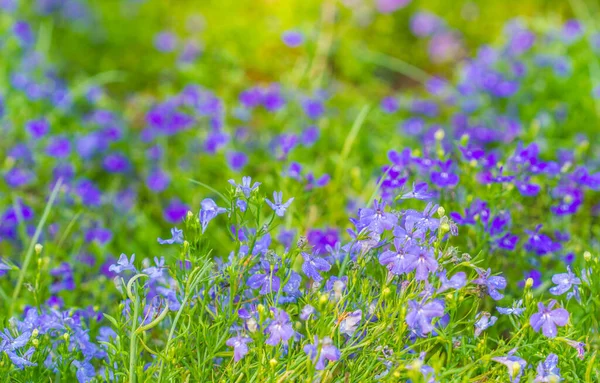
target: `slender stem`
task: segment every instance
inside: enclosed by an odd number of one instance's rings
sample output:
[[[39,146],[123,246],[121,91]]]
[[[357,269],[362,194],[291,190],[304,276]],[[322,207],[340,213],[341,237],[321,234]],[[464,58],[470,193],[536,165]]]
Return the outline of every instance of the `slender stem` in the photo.
[[[135,371],[135,367],[137,359],[137,336],[136,332],[137,326],[137,318],[139,314],[139,301],[137,297],[137,291],[134,298],[136,299],[132,302],[134,305],[134,311],[133,315],[131,319],[132,321],[130,337],[130,350],[129,354],[130,358],[129,363],[129,383],[135,383],[136,377]]]
[[[37,225],[36,230],[27,250],[23,263],[21,266],[19,274],[12,297],[9,313],[9,317],[13,316],[16,304],[25,276],[27,269],[32,257],[37,243],[55,200],[62,184],[62,179],[59,179],[56,183],[52,191],[48,202],[44,210],[42,217]]]

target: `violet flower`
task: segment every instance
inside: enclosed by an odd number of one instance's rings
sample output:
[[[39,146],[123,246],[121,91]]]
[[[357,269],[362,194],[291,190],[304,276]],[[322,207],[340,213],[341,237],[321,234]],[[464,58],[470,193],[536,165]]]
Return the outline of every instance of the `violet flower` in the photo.
[[[273,203],[269,199],[265,199],[265,201],[274,211],[277,216],[283,217],[286,211],[294,200],[294,197],[290,198],[287,202],[283,203],[282,191],[278,192],[280,193],[274,192],[273,195]]]
[[[305,345],[303,349],[306,354],[310,357],[313,362],[317,360],[315,366],[316,370],[323,370],[325,367],[327,361],[333,362],[339,360],[341,356],[341,352],[333,345],[333,341],[328,337],[324,337],[320,342],[316,334],[314,337],[314,343],[312,344]]]
[[[554,338],[557,334],[557,326],[565,326],[569,320],[569,312],[563,308],[551,309],[556,305],[557,301],[555,300],[551,300],[547,307],[541,302],[538,303],[538,313],[533,314],[530,319],[530,324],[537,333],[541,328],[544,335],[549,338]]]

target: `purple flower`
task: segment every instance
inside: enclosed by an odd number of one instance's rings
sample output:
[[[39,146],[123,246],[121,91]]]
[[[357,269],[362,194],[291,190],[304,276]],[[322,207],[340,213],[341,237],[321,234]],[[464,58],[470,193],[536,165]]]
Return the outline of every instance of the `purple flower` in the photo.
[[[316,311],[314,307],[309,304],[306,304],[302,309],[299,316],[300,319],[305,321],[309,319],[310,317],[316,313]]]
[[[340,323],[339,328],[339,333],[352,337],[356,331],[362,319],[362,310],[359,309],[348,314]]]
[[[510,233],[506,233],[506,234],[496,240],[497,247],[507,250],[511,251],[514,250],[519,239],[520,238],[516,235]]]
[[[381,234],[386,230],[391,230],[396,224],[398,220],[398,217],[392,213],[388,213],[384,212],[386,204],[385,201],[379,201],[375,200],[373,203],[373,208],[365,208],[360,210],[359,217],[360,224],[369,228],[370,231],[377,234]]]
[[[174,51],[176,47],[177,42],[177,38],[172,32],[164,31],[157,34],[154,39],[154,44],[157,50],[163,53],[168,53]]]
[[[13,32],[15,35],[23,45],[31,45],[34,41],[34,36],[30,26],[27,22],[23,21],[17,21],[13,26]]]
[[[90,362],[86,360],[82,361],[75,360],[71,363],[77,368],[76,375],[77,379],[79,383],[88,383],[93,381],[96,376],[96,372],[94,366]]]
[[[156,169],[149,174],[146,180],[146,184],[149,189],[155,192],[160,192],[166,189],[170,183],[170,178],[168,174],[164,172],[159,169]]]
[[[571,271],[570,266],[567,266],[567,273],[556,274],[552,278],[552,282],[557,285],[549,289],[549,292],[554,295],[561,295],[568,291],[574,286],[574,291],[568,293],[567,298],[569,299],[573,296],[578,297],[579,293],[577,285],[581,285],[581,280]]]
[[[523,303],[523,299],[513,302],[513,306],[509,308],[497,307],[496,308],[500,314],[507,315],[511,315],[520,316],[525,310],[524,306],[522,308]]]
[[[538,303],[538,313],[533,314],[530,319],[530,324],[536,333],[542,328],[543,335],[549,338],[554,338],[557,334],[557,326],[565,326],[569,319],[569,314],[567,310],[562,308],[552,309],[556,304],[556,300],[551,300],[547,307],[541,302]]]
[[[253,184],[251,184],[251,177],[245,176],[243,177],[242,178],[242,185],[238,184],[232,179],[231,178],[228,182],[237,189],[235,190],[237,191],[241,191],[246,198],[250,198],[250,194],[259,187],[261,183],[260,182],[256,182]]]
[[[234,361],[237,362],[243,358],[244,356],[248,354],[249,350],[247,344],[252,342],[251,338],[241,335],[237,335],[237,336],[230,338],[226,341],[226,346],[233,347],[234,351]]]
[[[214,200],[208,198],[201,201],[201,209],[199,215],[200,222],[202,226],[202,233],[204,233],[207,227],[208,223],[218,215],[226,212],[228,209],[218,207]]]
[[[4,331],[0,333],[0,352],[5,352],[9,358],[17,368],[22,369],[26,367],[36,366],[38,364],[33,363],[29,360],[35,350],[33,346],[24,352],[18,350],[24,348],[31,337],[31,331],[26,331],[16,337],[11,334],[8,329],[4,329]],[[16,352],[19,351],[19,354]]]
[[[304,37],[302,33],[296,30],[288,30],[290,31],[285,31],[282,35],[282,41],[289,47],[295,48],[303,44],[304,41]]]
[[[436,260],[432,249],[425,247],[420,246],[415,249],[416,251],[416,255],[414,268],[416,271],[415,275],[417,281],[424,281],[428,279],[429,273],[433,273],[437,270],[438,264],[437,260]]]
[[[413,184],[413,189],[403,194],[398,197],[400,199],[412,199],[412,198],[420,200],[425,200],[433,198],[434,194],[428,191],[428,183],[424,182]]]
[[[413,300],[409,301],[409,311],[406,317],[406,324],[421,335],[425,335],[431,332],[435,328],[432,324],[432,320],[437,317],[442,317],[444,314],[444,302],[436,299],[424,304]]]
[[[113,264],[109,267],[109,271],[118,274],[120,274],[125,271],[130,271],[137,274],[137,270],[133,264],[135,257],[134,253],[129,260],[125,254],[121,254],[117,263],[118,264]]]
[[[431,181],[437,186],[441,188],[452,188],[456,186],[459,181],[459,176],[452,171],[452,160],[448,160],[444,162],[439,161],[438,164],[440,171],[435,171],[431,172]]]
[[[294,331],[288,314],[283,310],[278,309],[273,307],[271,310],[273,314],[274,318],[269,325],[266,330],[269,336],[265,343],[272,346],[276,346],[280,343],[284,343],[288,341],[294,335]]]
[[[272,268],[269,263],[265,261],[262,266],[265,273],[256,273],[247,280],[247,284],[250,288],[255,289],[260,289],[260,294],[264,295],[275,291],[275,292],[279,291],[280,287],[280,278],[275,274],[277,270],[276,268]]]
[[[303,109],[306,115],[311,119],[318,119],[325,111],[323,104],[320,100],[316,99],[306,99],[302,104]]]
[[[379,261],[382,265],[386,266],[389,271],[390,272],[395,275],[399,275],[410,272],[414,267],[414,262],[416,261],[415,248],[411,246],[405,246],[405,240],[398,238],[394,238],[394,245],[395,251],[390,250],[388,249],[379,256]]]
[[[304,263],[302,265],[302,269],[306,276],[313,279],[315,282],[319,282],[323,279],[319,272],[320,270],[325,272],[331,270],[331,265],[324,259],[314,255],[302,251],[302,255],[304,259]]]
[[[240,171],[247,163],[248,159],[247,155],[243,152],[228,152],[227,155],[227,160],[228,164],[232,170],[236,171]]]
[[[376,4],[377,10],[381,13],[391,13],[408,5],[412,0],[376,0]]]
[[[382,109],[385,113],[390,113],[388,114],[394,113],[398,110],[399,106],[398,101],[393,97],[386,97],[382,99],[380,104]]]
[[[40,119],[38,120],[34,120],[30,121],[26,124],[27,130],[32,137],[32,138],[37,139],[42,137],[48,133],[50,127],[48,122],[44,119]]]
[[[495,357],[491,360],[504,364],[508,369],[508,371],[510,382],[514,383],[518,383],[523,374],[525,367],[526,369],[527,362],[521,358],[513,355],[515,350],[512,350],[507,356],[499,357]]]
[[[157,239],[159,244],[182,244],[184,240],[183,235],[183,230],[179,230],[178,228],[174,227],[171,230],[171,238],[169,239],[163,239],[159,238]]]
[[[62,158],[66,157],[70,154],[71,148],[71,144],[69,140],[65,137],[59,136],[51,137],[46,147],[46,152],[49,156],[57,158]]]
[[[558,362],[558,356],[555,354],[549,354],[544,362],[539,363],[536,370],[537,375],[533,383],[556,383],[562,380],[560,376],[560,370],[557,366]]]
[[[310,357],[313,362],[317,359],[315,367],[318,370],[323,370],[325,367],[327,361],[333,362],[339,360],[341,356],[340,351],[333,345],[333,341],[328,337],[324,337],[320,342],[316,334],[314,337],[314,343],[312,344],[305,345],[303,349],[306,354]]]
[[[487,271],[483,272],[478,270],[479,276],[480,277],[472,281],[474,282],[472,283],[484,286],[487,288],[487,293],[495,300],[500,300],[504,295],[497,291],[499,289],[503,289],[507,286],[506,279],[500,276],[491,276],[491,271],[489,268]]]
[[[35,174],[29,170],[16,167],[11,169],[5,173],[4,178],[7,184],[12,188],[23,186],[30,184],[35,179]]]
[[[186,215],[189,210],[188,206],[184,204],[180,201],[176,199],[171,200],[169,204],[164,211],[164,216],[166,220],[170,223],[180,223]]]
[[[410,21],[410,27],[411,31],[415,36],[420,37],[425,37],[430,36],[439,29],[442,25],[443,21],[437,16],[429,12],[425,12],[416,12],[412,17]]]
[[[104,159],[103,164],[105,170],[110,173],[122,173],[128,170],[130,165],[128,158],[124,155],[119,153],[108,154]]]
[[[273,202],[266,198],[265,201],[275,212],[276,216],[283,217],[286,211],[294,200],[294,197],[290,198],[287,202],[283,203],[282,191],[278,192],[280,193],[274,192],[273,195]]]
[[[444,271],[439,275],[439,279],[441,284],[437,292],[441,293],[449,289],[460,289],[466,285],[466,274],[463,272],[458,272],[449,279],[446,276],[446,272]]]
[[[476,321],[474,325],[475,327],[474,335],[477,337],[484,331],[488,328],[495,324],[498,318],[494,316],[487,312],[480,312],[475,317]]]

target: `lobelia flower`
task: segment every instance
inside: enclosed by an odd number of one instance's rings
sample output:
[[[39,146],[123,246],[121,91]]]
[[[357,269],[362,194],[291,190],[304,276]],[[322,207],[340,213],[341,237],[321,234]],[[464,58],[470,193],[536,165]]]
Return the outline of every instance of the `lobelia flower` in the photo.
[[[273,202],[266,198],[265,197],[265,202],[272,208],[277,216],[283,217],[286,211],[294,200],[294,197],[291,198],[286,202],[284,204],[281,190],[279,193],[275,192],[273,194]]]
[[[331,269],[331,265],[324,259],[318,256],[304,252],[302,252],[302,257],[304,258],[304,262],[302,265],[302,269],[306,276],[313,279],[315,282],[319,282],[324,278],[320,275],[319,271],[327,272]]]
[[[201,209],[199,215],[200,222],[202,227],[202,233],[204,234],[205,231],[209,222],[213,219],[220,214],[224,213],[228,210],[217,206],[213,199],[207,198],[201,202]]]
[[[501,314],[506,315],[511,315],[520,316],[525,310],[524,306],[522,308],[523,303],[523,299],[513,302],[513,304],[511,308],[496,307],[497,311]]]
[[[17,368],[22,369],[26,367],[37,366],[37,364],[33,363],[29,360],[35,349],[32,347],[24,352],[19,351],[17,355],[17,351],[25,346],[29,341],[32,335],[31,331],[26,331],[16,337],[11,334],[8,329],[4,329],[4,331],[0,333],[0,352],[5,352],[9,358]]]
[[[533,382],[536,383],[556,383],[561,381],[562,379],[560,376],[560,370],[557,366],[558,362],[558,356],[555,354],[549,354],[545,361],[539,363],[536,369],[537,375]]]
[[[582,360],[584,359],[585,351],[585,343],[572,340],[564,338],[561,339],[571,347],[575,348],[577,350],[577,354],[578,358]]]
[[[247,280],[247,284],[250,288],[255,289],[260,289],[260,294],[264,295],[272,292],[273,291],[277,292],[280,288],[280,278],[275,274],[278,269],[275,265],[273,269],[268,261],[262,261],[261,264],[262,268],[266,273],[256,273]]]
[[[274,320],[270,323],[266,330],[269,336],[265,343],[272,346],[275,346],[280,343],[284,343],[288,341],[294,335],[294,331],[288,314],[283,310],[278,309],[273,307],[271,310],[274,316]]]
[[[75,360],[71,363],[77,368],[76,375],[79,383],[88,383],[93,381],[96,376],[96,372],[94,366],[87,360],[81,361]]]
[[[444,316],[444,305],[443,301],[436,299],[427,303],[419,302],[413,300],[409,301],[409,311],[406,317],[406,323],[420,335],[425,335],[431,332],[434,328],[431,322],[435,318]]]
[[[163,239],[159,238],[157,239],[159,244],[182,244],[184,240],[183,235],[183,230],[181,230],[175,227],[174,226],[171,230],[171,238],[169,239]]]
[[[180,223],[181,221],[186,215],[189,210],[188,206],[177,199],[174,199],[169,202],[169,205],[165,209],[163,214],[165,218],[168,222],[173,224]]]
[[[500,300],[504,295],[497,291],[499,289],[505,289],[507,284],[505,278],[498,276],[490,276],[492,270],[488,269],[487,271],[478,270],[479,278],[475,279],[472,283],[479,285],[485,286],[487,289],[487,293],[495,300]]]
[[[474,335],[477,337],[485,330],[495,324],[498,318],[494,316],[487,312],[480,312],[475,317],[476,321],[474,325],[475,327]]]
[[[396,225],[398,218],[395,214],[384,212],[386,204],[384,201],[379,201],[375,200],[373,203],[373,208],[365,208],[360,210],[359,217],[360,224],[368,228],[373,232],[377,234],[382,234],[386,230],[391,230]]]
[[[149,189],[155,192],[160,192],[165,190],[169,185],[171,180],[169,175],[165,172],[161,171],[160,169],[156,169],[149,174],[146,180],[146,184]]]
[[[416,359],[405,367],[409,370],[419,370],[423,377],[423,381],[427,383],[436,383],[435,377],[435,373],[434,369],[430,366],[424,364],[424,361],[426,354],[425,352],[421,352],[418,359]]]
[[[295,48],[303,44],[304,42],[304,37],[302,33],[296,30],[287,30],[289,31],[285,31],[282,35],[282,41],[289,47]]]
[[[577,285],[581,285],[581,280],[572,272],[570,266],[567,266],[567,273],[556,274],[552,278],[552,282],[557,285],[549,289],[549,292],[554,295],[561,295],[568,291],[573,287],[573,291],[567,294],[567,300],[574,296],[578,301],[580,300],[579,291]]]
[[[541,302],[538,303],[538,313],[533,314],[530,319],[530,324],[537,333],[541,327],[543,335],[549,338],[554,338],[557,334],[557,326],[565,326],[569,320],[569,312],[563,308],[552,309],[557,304],[556,300],[551,300],[547,307]]]
[[[387,267],[388,271],[395,275],[400,275],[408,272],[414,268],[413,264],[416,259],[414,255],[415,250],[414,247],[405,245],[403,240],[395,237],[394,242],[395,251],[388,249],[379,256],[379,262],[383,265]]]
[[[326,361],[334,362],[340,359],[341,355],[340,351],[334,346],[331,338],[325,336],[320,342],[316,334],[314,337],[314,343],[312,344],[305,345],[303,349],[306,354],[310,357],[313,362],[317,361],[315,365],[316,370],[323,370],[326,365]]]
[[[463,272],[458,272],[449,279],[446,276],[446,271],[441,272],[438,277],[439,281],[440,279],[441,284],[437,291],[439,294],[449,289],[460,289],[466,285],[466,274]]]
[[[256,182],[252,185],[251,179],[252,178],[248,176],[244,176],[243,178],[242,176],[242,184],[238,184],[232,179],[231,178],[228,182],[238,190],[241,191],[246,198],[250,198],[250,194],[260,186],[261,184],[260,182]]]
[[[349,336],[347,337],[352,337],[356,331],[362,319],[362,310],[358,309],[358,310],[352,312],[347,315],[340,323],[338,328],[340,333]]]
[[[451,165],[453,164],[452,160],[448,160],[444,162],[438,160],[438,165],[441,171],[435,171],[431,172],[431,181],[437,186],[441,188],[453,188],[458,184],[459,180],[459,176],[452,171],[453,166]]]
[[[416,256],[414,260],[415,264],[414,267],[415,271],[415,276],[417,281],[424,281],[428,279],[430,273],[432,273],[436,271],[438,267],[438,263],[436,259],[432,249],[425,247],[420,246],[416,248]]]
[[[510,382],[514,383],[518,383],[523,374],[525,367],[526,369],[527,362],[521,358],[513,355],[516,350],[515,348],[509,352],[507,356],[500,357],[496,357],[492,358],[492,360],[505,365],[508,369],[509,378]]]
[[[309,319],[310,319],[310,317],[316,313],[316,311],[314,307],[309,304],[306,304],[302,309],[299,316],[300,319],[305,321]]]
[[[238,334],[237,336],[230,338],[226,341],[226,346],[233,347],[234,351],[234,361],[237,362],[243,358],[244,356],[248,354],[249,350],[247,344],[252,342],[251,338]]]
[[[413,183],[413,188],[412,190],[400,195],[398,198],[401,199],[412,199],[425,200],[430,199],[434,197],[434,193],[428,191],[428,185],[425,181],[420,183]]]
[[[121,254],[117,263],[118,264],[113,264],[109,267],[109,271],[120,275],[124,271],[130,271],[137,274],[137,270],[133,264],[135,257],[134,253],[129,260],[125,254]]]

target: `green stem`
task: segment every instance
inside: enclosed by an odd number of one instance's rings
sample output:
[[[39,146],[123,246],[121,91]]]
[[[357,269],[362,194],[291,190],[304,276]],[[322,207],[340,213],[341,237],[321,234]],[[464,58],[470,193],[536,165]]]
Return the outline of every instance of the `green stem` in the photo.
[[[16,304],[25,276],[27,269],[32,257],[37,243],[55,200],[62,184],[62,179],[59,179],[56,183],[52,191],[48,202],[44,210],[42,217],[37,225],[36,230],[27,250],[24,261],[21,267],[15,288],[13,292],[9,313],[9,317],[13,316]]]
[[[137,291],[134,298],[136,299],[132,302],[134,305],[134,311],[133,315],[131,319],[132,321],[130,337],[130,349],[129,353],[130,358],[129,363],[129,383],[135,383],[136,376],[135,371],[135,367],[137,359],[137,336],[136,332],[137,326],[137,318],[139,314],[139,301],[137,298]]]

